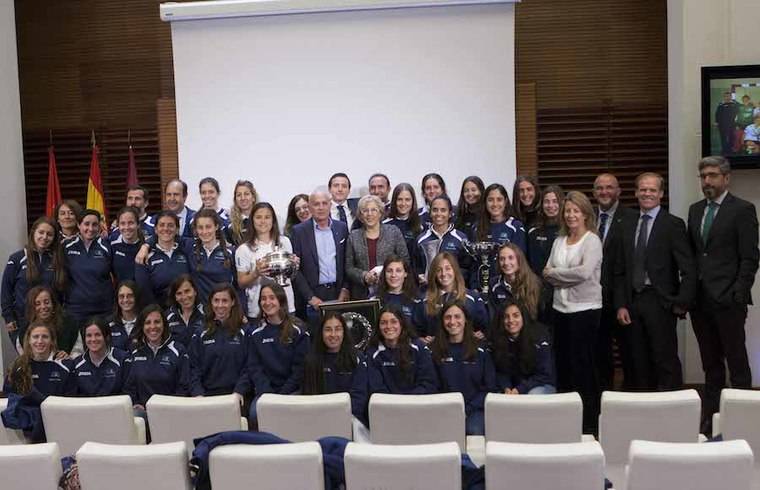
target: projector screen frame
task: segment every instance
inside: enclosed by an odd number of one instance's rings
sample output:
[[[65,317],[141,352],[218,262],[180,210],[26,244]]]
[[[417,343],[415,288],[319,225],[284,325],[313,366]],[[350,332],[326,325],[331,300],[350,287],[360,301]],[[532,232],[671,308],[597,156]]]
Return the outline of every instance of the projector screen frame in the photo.
[[[321,0],[317,6],[313,0],[223,0],[221,1],[205,1],[178,3],[174,2],[168,2],[160,4],[160,17],[163,21],[168,22],[263,16],[369,10],[380,10],[389,9],[473,5],[506,4],[518,3],[522,0],[420,0],[416,1],[404,0]]]

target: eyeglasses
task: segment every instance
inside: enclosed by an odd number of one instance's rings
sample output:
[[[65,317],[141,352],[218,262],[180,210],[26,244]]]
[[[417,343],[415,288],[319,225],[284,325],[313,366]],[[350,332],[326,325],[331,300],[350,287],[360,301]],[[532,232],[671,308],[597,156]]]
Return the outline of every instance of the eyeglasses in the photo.
[[[361,210],[362,214],[380,214],[381,211],[379,209],[372,207],[370,208],[365,208]]]

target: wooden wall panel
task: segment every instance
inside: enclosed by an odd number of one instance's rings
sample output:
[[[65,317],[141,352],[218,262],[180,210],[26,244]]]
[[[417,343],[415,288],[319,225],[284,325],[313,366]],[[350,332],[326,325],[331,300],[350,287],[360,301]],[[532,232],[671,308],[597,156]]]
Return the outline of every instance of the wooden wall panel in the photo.
[[[157,101],[158,134],[160,155],[161,177],[161,189],[170,180],[179,177],[178,168],[178,152],[177,137],[176,106],[174,98],[162,98]]]
[[[609,105],[665,104],[667,100],[666,0],[572,0],[566,1],[524,0],[516,6],[516,73],[518,82],[536,81],[537,109],[555,109]]]
[[[536,97],[536,83],[518,83],[516,86],[516,146],[517,175],[538,175],[537,142]]]

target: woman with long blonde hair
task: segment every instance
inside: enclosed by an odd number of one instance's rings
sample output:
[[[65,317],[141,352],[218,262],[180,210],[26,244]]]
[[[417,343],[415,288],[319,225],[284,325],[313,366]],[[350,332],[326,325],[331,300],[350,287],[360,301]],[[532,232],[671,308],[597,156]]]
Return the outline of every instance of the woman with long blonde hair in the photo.
[[[490,287],[489,302],[489,311],[491,319],[497,316],[509,300],[513,300],[526,309],[532,320],[536,320],[542,315],[544,308],[542,296],[542,286],[541,281],[532,270],[522,250],[513,243],[506,243],[500,247],[497,256],[497,261],[500,273]]]

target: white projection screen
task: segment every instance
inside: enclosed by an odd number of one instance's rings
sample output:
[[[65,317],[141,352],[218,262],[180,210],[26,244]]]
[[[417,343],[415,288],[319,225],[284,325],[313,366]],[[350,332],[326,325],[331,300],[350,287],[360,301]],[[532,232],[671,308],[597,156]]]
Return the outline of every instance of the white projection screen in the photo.
[[[452,198],[456,201],[463,178],[473,174],[481,176],[486,184],[499,181],[510,189],[515,177],[514,4],[510,1],[429,0],[424,7],[391,0],[392,8],[376,8],[385,2],[361,0],[299,1],[271,0],[264,2],[198,2],[161,5],[162,18],[171,22],[174,60],[180,175],[190,186],[189,206],[199,207],[197,184],[202,177],[215,176],[222,186],[221,205],[231,206],[233,185],[239,178],[253,181],[260,199],[271,202],[283,220],[290,197],[325,185],[333,172],[346,172],[353,182],[352,197],[367,193],[367,178],[376,171],[388,174],[392,185],[408,181],[419,191],[421,177],[430,171],[442,174]],[[226,13],[220,18],[202,13],[215,3],[249,8]],[[320,5],[320,12],[288,11],[295,4]]]

